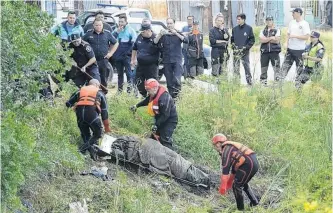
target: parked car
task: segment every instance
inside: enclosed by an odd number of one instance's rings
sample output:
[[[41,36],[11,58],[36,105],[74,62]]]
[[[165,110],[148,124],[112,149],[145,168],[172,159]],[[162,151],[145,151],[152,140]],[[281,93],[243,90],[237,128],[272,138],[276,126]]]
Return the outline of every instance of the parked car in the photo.
[[[100,10],[104,12],[105,16],[111,16],[111,14],[114,18],[116,23],[118,22],[119,16],[124,14],[129,18],[142,18],[140,19],[147,18],[152,19],[152,16],[149,10],[145,9],[137,8],[128,8],[127,6],[123,5],[102,4],[97,4],[98,8],[87,10],[80,14],[77,18],[80,24],[84,26],[86,24],[87,18],[91,16],[91,15],[95,15],[96,12]]]
[[[104,16],[104,21],[110,25],[112,30],[115,30],[113,29],[117,28],[118,24],[112,15],[108,14],[105,13]],[[85,25],[87,24],[88,24],[94,21],[95,19],[95,15],[93,14],[94,15],[90,14],[92,15],[87,16],[85,20],[84,19],[84,23],[86,24],[81,26],[84,28]]]
[[[151,20],[152,20],[152,16],[149,10],[145,9],[137,8],[127,8],[129,9],[119,11],[112,14],[112,15],[118,23],[119,16],[124,15],[126,15],[128,19],[131,18],[135,18],[142,19],[147,18]]]

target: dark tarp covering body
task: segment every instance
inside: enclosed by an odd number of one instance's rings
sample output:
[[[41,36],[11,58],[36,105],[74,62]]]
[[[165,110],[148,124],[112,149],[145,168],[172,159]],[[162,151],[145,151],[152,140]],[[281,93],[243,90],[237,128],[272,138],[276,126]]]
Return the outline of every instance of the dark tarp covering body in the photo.
[[[157,173],[175,177],[181,179],[197,184],[209,185],[210,182],[209,175],[197,168],[190,162],[186,160],[180,155],[174,151],[160,144],[159,142],[152,139],[145,139],[141,140],[133,137],[123,136],[125,137],[119,137],[112,145],[112,155],[131,162],[137,164],[139,164]]]

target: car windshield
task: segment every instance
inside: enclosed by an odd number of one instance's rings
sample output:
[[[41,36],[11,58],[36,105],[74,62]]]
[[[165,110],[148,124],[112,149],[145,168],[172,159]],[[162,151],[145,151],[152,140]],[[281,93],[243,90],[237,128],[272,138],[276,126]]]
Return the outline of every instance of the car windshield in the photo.
[[[84,25],[85,23],[84,22],[87,17],[91,15],[93,15],[96,13],[94,12],[85,12],[83,13],[77,17],[77,22],[78,20],[79,24]]]
[[[141,28],[141,23],[129,23],[129,26],[135,30],[137,32],[139,32]]]

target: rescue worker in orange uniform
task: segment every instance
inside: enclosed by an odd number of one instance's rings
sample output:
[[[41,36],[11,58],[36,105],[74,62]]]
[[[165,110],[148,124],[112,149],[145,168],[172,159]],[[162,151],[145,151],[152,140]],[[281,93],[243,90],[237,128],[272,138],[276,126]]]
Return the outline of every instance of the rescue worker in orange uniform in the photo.
[[[89,81],[89,86],[84,86],[78,91],[72,95],[70,99],[66,103],[66,107],[72,107],[76,112],[77,119],[77,123],[81,133],[84,143],[80,148],[80,150],[83,154],[87,149],[90,153],[92,159],[96,160],[96,154],[93,148],[93,144],[97,143],[98,139],[102,137],[102,123],[99,114],[101,114],[105,131],[105,133],[111,132],[109,124],[108,116],[107,105],[106,99],[103,92],[99,89],[100,85],[99,81],[97,79],[93,79]],[[91,130],[94,135],[91,136]]]
[[[134,113],[138,107],[144,106],[148,106],[148,114],[154,117],[154,124],[152,127],[152,132],[158,136],[159,136],[159,140],[161,144],[171,149],[172,149],[172,135],[177,125],[178,121],[178,117],[175,104],[173,99],[164,86],[159,85],[158,81],[152,78],[145,81],[145,88],[148,93],[148,96],[136,105],[130,107],[130,111],[131,109]],[[151,137],[155,140],[154,136]]]
[[[219,194],[225,195],[228,190],[232,188],[236,201],[238,210],[244,210],[244,204],[243,189],[250,201],[250,206],[255,206],[259,204],[258,200],[252,191],[248,183],[257,172],[259,168],[259,165],[254,151],[242,144],[237,142],[228,141],[226,136],[222,134],[217,134],[212,138],[212,142],[215,149],[221,156],[221,169],[222,167],[221,183],[219,189]]]

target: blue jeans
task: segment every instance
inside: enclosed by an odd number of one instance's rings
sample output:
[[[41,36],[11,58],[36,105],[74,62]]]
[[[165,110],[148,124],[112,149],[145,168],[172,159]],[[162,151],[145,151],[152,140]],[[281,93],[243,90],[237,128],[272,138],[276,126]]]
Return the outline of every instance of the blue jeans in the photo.
[[[128,86],[127,87],[127,92],[130,93],[132,88],[134,84],[135,73],[132,72],[130,62],[130,57],[128,56],[124,57],[126,58],[118,59],[116,60],[115,64],[118,74],[118,91],[121,92],[123,91],[124,77],[124,73],[126,74]]]

